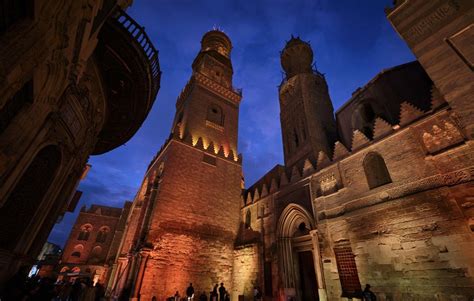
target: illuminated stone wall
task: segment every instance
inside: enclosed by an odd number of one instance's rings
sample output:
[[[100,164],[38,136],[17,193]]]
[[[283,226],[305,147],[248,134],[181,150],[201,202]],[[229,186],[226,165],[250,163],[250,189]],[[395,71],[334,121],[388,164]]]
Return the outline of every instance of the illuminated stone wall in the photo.
[[[236,248],[234,252],[233,275],[232,284],[232,300],[238,300],[238,295],[244,295],[246,300],[253,300],[253,292],[254,286],[259,286],[259,274],[261,269],[259,267],[259,249],[257,244],[253,244],[251,245],[246,245]]]
[[[154,246],[147,263],[140,294],[144,298],[156,296],[159,300],[171,295],[177,290],[182,294],[191,281],[197,291],[210,291],[215,283],[224,282],[229,290],[231,286],[234,241],[237,234],[239,220],[241,165],[232,159],[217,158],[215,167],[203,161],[204,151],[176,140],[171,140],[166,151],[158,160],[163,161],[164,165],[151,219],[147,241]]]

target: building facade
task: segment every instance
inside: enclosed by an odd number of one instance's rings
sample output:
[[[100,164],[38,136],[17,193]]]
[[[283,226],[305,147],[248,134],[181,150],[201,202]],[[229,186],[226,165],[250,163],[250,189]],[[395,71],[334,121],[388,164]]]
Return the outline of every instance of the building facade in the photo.
[[[138,129],[150,110],[158,90],[160,75],[157,52],[140,26],[122,10],[130,5],[131,1],[112,0],[96,1],[61,1],[29,0],[25,1],[7,0],[1,2],[2,12],[0,23],[0,284],[15,273],[20,267],[33,264],[55,222],[67,211],[73,211],[79,198],[73,196],[90,155],[104,153],[125,143]]]
[[[383,70],[364,86],[356,90],[348,101],[334,114],[324,74],[312,68],[313,54],[310,44],[292,36],[281,53],[281,64],[286,76],[279,88],[280,116],[285,163],[276,166],[241,194],[241,157],[236,155],[238,106],[241,95],[232,89],[229,39],[221,32],[211,31],[203,37],[201,50],[193,63],[193,74],[178,99],[171,135],[151,163],[131,208],[125,232],[108,287],[111,296],[123,296],[138,299],[165,298],[193,283],[197,292],[209,291],[214,284],[224,281],[234,301],[243,295],[247,301],[252,299],[254,287],[259,287],[267,300],[344,300],[359,296],[367,283],[371,285],[379,300],[471,300],[474,296],[474,206],[473,81],[473,18],[474,4],[470,1],[406,1],[395,1],[395,7],[387,10],[388,19],[417,56],[417,61]]]
[[[113,265],[120,244],[131,205],[131,202],[125,202],[123,209],[99,205],[93,205],[88,209],[82,208],[70,233],[62,255],[61,262],[57,268],[59,275],[58,280],[63,281],[73,281],[78,277],[89,277],[96,283],[106,284],[105,283],[110,271],[109,267]]]
[[[474,246],[473,200],[474,194],[474,152],[472,139],[474,95],[473,86],[473,19],[474,4],[470,1],[396,1],[394,8],[387,10],[388,19],[417,56],[418,61],[384,70],[363,87],[356,90],[349,101],[338,110],[334,121],[321,79],[306,81],[308,77],[317,78],[319,73],[311,69],[310,49],[308,44],[296,39],[289,41],[282,53],[282,64],[286,77],[279,90],[285,160],[285,166],[278,165],[244,192],[241,214],[244,229],[236,245],[236,261],[242,263],[234,272],[235,283],[240,283],[239,291],[251,298],[253,283],[260,284],[268,300],[339,300],[359,296],[365,285],[369,283],[379,300],[471,300],[474,296],[474,258],[471,251]],[[324,121],[331,130],[336,123],[338,142],[322,136],[324,132],[307,122],[308,115],[316,122]],[[288,131],[287,119],[301,122]],[[311,101],[327,108],[316,110],[307,103]],[[315,145],[311,139],[314,135],[325,138]],[[329,152],[323,147],[331,144]],[[287,54],[297,56],[289,60]],[[301,67],[303,57],[306,67]]]

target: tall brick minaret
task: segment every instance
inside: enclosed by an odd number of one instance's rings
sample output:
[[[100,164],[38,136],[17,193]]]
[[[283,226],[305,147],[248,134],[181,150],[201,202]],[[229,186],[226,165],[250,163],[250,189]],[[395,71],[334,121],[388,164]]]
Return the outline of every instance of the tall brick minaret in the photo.
[[[331,157],[332,147],[336,137],[336,126],[333,111],[333,107],[329,96],[327,84],[324,76],[313,68],[313,54],[310,44],[292,36],[281,53],[281,64],[285,72],[285,77],[279,89],[280,109],[280,116],[284,149],[285,166],[290,167],[295,164],[299,164],[307,158],[316,159],[321,150],[327,155]]]
[[[161,301],[179,291],[182,295],[191,281],[197,292],[210,291],[215,283],[224,282],[229,292],[231,288],[233,257],[233,245],[238,231],[242,172],[241,157],[237,155],[238,116],[241,93],[232,88],[233,71],[230,56],[232,45],[228,37],[221,31],[214,30],[205,34],[201,42],[201,49],[193,63],[191,78],[179,96],[176,105],[176,114],[170,137],[151,163],[144,179],[141,191],[137,194],[121,248],[121,258],[111,286],[114,292],[130,292],[131,299],[151,300],[153,296]]]

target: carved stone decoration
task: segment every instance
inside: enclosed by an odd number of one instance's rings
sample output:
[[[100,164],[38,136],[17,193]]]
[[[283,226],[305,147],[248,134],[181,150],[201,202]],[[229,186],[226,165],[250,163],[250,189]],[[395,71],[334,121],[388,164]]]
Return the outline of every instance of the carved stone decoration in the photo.
[[[450,147],[458,144],[464,141],[464,139],[458,128],[452,123],[446,120],[443,127],[441,127],[437,124],[433,125],[431,131],[424,131],[422,135],[422,140],[424,145],[426,149],[430,154],[434,154],[439,152]]]
[[[413,105],[406,101],[401,104],[400,115],[400,126],[404,126],[412,122],[422,116],[424,113],[419,109]]]
[[[380,117],[377,117],[375,120],[373,134],[374,132],[374,138],[378,138],[383,136],[393,131],[392,126],[386,121]]]
[[[331,164],[331,161],[325,152],[321,151],[318,154],[317,164],[317,168],[320,169],[325,167]]]
[[[327,195],[331,194],[335,192],[339,189],[338,186],[338,182],[333,172],[321,178],[319,182],[320,191],[321,195]]]
[[[356,129],[353,133],[352,144],[352,151],[356,150],[369,143],[370,141],[361,131],[357,130]]]
[[[278,188],[278,186],[275,178],[272,178],[269,191],[271,193],[275,192]]]
[[[284,186],[288,184],[288,180],[287,176],[285,172],[282,172],[280,176],[280,185],[279,185],[280,187]]]
[[[258,189],[259,188],[255,188],[254,194],[253,197],[253,202],[255,202],[260,199],[260,195]]]
[[[433,85],[431,89],[431,109],[434,110],[446,103],[446,102],[443,96],[434,84]]]
[[[298,169],[296,165],[294,166],[293,166],[291,175],[290,179],[290,183],[291,181],[292,183],[297,181],[302,178],[301,177],[301,176]]]
[[[252,203],[252,198],[250,190],[247,195],[246,202],[247,205]]]
[[[268,191],[267,186],[266,184],[263,184],[261,191],[261,196],[262,198],[268,195]]]
[[[307,176],[314,172],[315,169],[314,168],[312,164],[309,159],[307,159],[304,161],[303,170],[303,176]]]
[[[335,161],[349,154],[349,152],[347,149],[340,141],[336,141],[334,146],[333,161]]]

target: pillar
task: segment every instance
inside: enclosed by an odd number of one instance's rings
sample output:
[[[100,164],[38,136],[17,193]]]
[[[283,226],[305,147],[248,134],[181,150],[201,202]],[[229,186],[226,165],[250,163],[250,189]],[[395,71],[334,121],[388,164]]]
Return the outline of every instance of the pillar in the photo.
[[[327,296],[324,279],[324,274],[322,266],[321,256],[319,244],[319,238],[318,231],[316,230],[311,230],[310,232],[313,248],[313,256],[314,266],[316,274],[318,289],[319,300],[322,301],[327,301]]]

